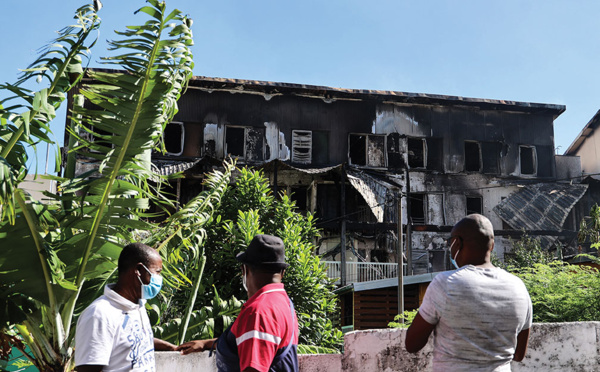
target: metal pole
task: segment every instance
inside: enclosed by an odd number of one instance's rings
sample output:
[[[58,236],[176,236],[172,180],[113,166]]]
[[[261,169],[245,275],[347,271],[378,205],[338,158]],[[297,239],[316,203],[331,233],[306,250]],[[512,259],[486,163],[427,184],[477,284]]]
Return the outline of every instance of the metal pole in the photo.
[[[341,237],[340,242],[341,252],[340,283],[342,287],[346,285],[346,229],[346,225],[345,190],[345,169],[346,168],[342,167],[341,174],[341,191],[340,193],[341,197],[341,201],[340,212],[342,217],[341,222]]]
[[[403,315],[404,311],[404,299],[403,276],[404,276],[403,269],[404,262],[403,257],[403,246],[402,223],[402,204],[401,200],[402,192],[400,191],[397,196],[396,199],[398,217],[397,218],[397,233],[398,237],[397,242],[398,242],[397,246],[398,278],[398,314]],[[404,323],[404,319],[405,318],[401,317],[401,322]]]

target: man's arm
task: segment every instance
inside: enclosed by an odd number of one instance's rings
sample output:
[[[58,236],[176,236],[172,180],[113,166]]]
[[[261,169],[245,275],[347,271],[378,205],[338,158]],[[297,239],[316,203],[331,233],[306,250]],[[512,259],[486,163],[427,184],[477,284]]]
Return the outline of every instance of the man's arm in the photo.
[[[186,355],[195,352],[199,352],[208,350],[212,349],[213,346],[217,339],[215,337],[214,339],[200,340],[195,340],[184,343],[178,346],[175,351],[181,351],[181,354]]]
[[[435,328],[435,325],[433,325],[424,320],[420,314],[421,313],[417,313],[412,323],[406,332],[405,345],[406,350],[411,353],[415,353],[421,350],[427,343],[429,337]]]
[[[519,362],[523,360],[527,350],[528,344],[528,340],[530,332],[529,328],[521,331],[517,336],[517,343],[513,360]]]
[[[161,339],[155,338],[154,339],[154,347],[155,351],[176,351],[177,347],[177,346]]]
[[[82,366],[77,366],[75,370],[78,372],[101,372],[105,366],[99,365],[80,365]]]

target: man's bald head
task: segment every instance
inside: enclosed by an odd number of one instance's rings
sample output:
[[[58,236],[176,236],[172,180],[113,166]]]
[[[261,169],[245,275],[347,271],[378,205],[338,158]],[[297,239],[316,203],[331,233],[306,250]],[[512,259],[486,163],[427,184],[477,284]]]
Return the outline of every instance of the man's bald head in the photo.
[[[486,252],[492,250],[494,245],[494,237],[493,226],[488,218],[479,214],[472,214],[467,216],[457,223],[452,230],[452,235],[460,236],[462,238],[466,245],[476,249],[479,248]]]

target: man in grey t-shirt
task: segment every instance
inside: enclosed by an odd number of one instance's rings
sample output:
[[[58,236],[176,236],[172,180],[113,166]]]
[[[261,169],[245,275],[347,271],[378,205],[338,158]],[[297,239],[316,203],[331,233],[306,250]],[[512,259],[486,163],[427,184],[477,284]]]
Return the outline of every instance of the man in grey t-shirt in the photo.
[[[459,269],[438,274],[429,286],[417,315],[407,331],[405,345],[408,352],[417,352],[425,346],[431,333],[434,333],[433,371],[510,371],[510,361],[522,361],[526,352],[532,319],[532,307],[529,295],[522,281],[515,276],[491,264],[490,258],[494,245],[493,226],[487,218],[478,214],[472,214],[459,221],[452,230],[449,241],[451,257]]]

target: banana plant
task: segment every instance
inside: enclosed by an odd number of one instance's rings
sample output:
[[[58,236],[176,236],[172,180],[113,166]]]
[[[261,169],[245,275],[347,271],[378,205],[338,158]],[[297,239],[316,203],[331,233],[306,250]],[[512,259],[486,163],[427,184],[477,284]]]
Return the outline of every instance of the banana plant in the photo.
[[[97,28],[98,19],[93,4],[77,12],[79,34],[67,27],[64,38],[51,45],[37,62],[26,71],[26,75],[49,80],[50,87],[34,94],[21,87],[21,83],[0,86],[27,103],[8,107],[6,100],[2,102],[0,144],[0,198],[2,210],[0,229],[0,315],[2,333],[15,332],[28,348],[17,346],[40,371],[66,371],[72,368],[75,311],[86,306],[94,299],[93,285],[106,280],[114,270],[122,244],[131,239],[137,229],[152,230],[155,226],[140,219],[152,199],[159,201],[152,190],[158,176],[151,171],[148,153],[159,145],[164,127],[177,111],[177,100],[192,74],[193,63],[190,48],[192,44],[191,21],[177,10],[167,13],[164,1],[148,0],[148,5],[138,10],[149,18],[142,26],[128,26],[126,31],[116,33],[122,40],[109,42],[112,55],[101,61],[122,71],[88,71],[82,80],[81,55],[86,52],[85,39],[91,30]],[[86,103],[73,105],[69,132],[71,149],[68,163],[84,158],[93,165],[92,171],[56,179],[61,186],[52,203],[40,204],[17,187],[24,171],[25,147],[43,140],[51,143],[49,122],[65,93],[75,85]],[[13,113],[24,107],[26,111],[20,114]],[[66,169],[75,169],[72,163]]]

